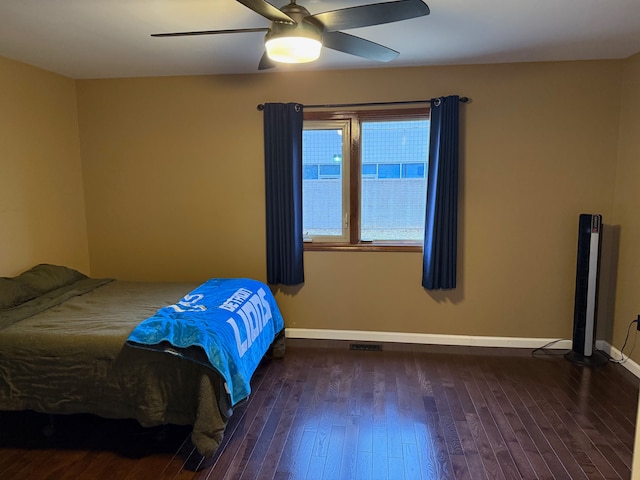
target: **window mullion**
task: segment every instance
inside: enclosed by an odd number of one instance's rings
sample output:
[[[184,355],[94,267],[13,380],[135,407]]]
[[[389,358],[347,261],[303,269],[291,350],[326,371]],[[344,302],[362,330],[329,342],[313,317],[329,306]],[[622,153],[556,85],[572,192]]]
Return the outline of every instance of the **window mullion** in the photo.
[[[350,183],[349,206],[350,215],[349,216],[350,229],[349,244],[358,244],[360,241],[360,231],[361,221],[360,217],[361,165],[361,134],[360,121],[357,116],[352,116],[351,121],[350,154]]]

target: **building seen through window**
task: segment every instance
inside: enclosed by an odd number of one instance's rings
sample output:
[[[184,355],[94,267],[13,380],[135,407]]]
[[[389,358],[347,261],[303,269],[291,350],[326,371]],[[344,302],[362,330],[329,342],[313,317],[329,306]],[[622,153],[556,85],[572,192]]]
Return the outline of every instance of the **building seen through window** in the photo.
[[[341,243],[362,245],[371,242],[385,242],[422,243],[424,234],[429,131],[428,109],[353,112],[348,114],[306,113],[303,135],[303,229],[306,241]]]

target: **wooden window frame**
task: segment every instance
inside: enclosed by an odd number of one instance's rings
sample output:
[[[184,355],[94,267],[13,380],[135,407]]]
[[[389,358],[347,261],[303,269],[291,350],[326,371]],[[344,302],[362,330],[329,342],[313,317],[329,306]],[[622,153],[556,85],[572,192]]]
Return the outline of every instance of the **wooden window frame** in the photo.
[[[304,112],[304,121],[326,121],[337,120],[350,122],[349,189],[349,242],[304,242],[304,251],[368,251],[391,252],[422,252],[423,248],[422,242],[397,240],[393,241],[361,241],[359,237],[360,233],[360,213],[361,167],[362,163],[361,154],[361,122],[375,120],[430,119],[430,108],[420,107],[377,109],[335,110],[317,110]]]

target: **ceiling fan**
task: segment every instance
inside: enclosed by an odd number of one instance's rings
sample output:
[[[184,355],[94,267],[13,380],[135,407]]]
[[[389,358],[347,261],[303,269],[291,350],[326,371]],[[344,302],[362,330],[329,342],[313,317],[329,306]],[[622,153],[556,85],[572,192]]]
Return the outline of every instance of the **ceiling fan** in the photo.
[[[255,32],[265,32],[265,51],[259,63],[259,70],[276,67],[274,62],[291,63],[304,63],[316,60],[319,56],[322,46],[338,51],[376,61],[387,62],[397,57],[399,52],[368,40],[338,31],[401,21],[430,14],[429,7],[421,0],[398,0],[340,9],[312,15],[309,11],[294,0],[279,9],[264,0],[236,0],[270,21],[270,27],[222,30],[196,31],[152,34],[153,37],[170,37]]]

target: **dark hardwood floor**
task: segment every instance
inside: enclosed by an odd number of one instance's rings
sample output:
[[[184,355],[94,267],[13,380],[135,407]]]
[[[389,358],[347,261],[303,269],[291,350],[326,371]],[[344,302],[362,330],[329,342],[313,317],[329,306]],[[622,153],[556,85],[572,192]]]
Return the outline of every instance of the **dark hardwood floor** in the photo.
[[[55,433],[48,437],[42,434],[49,417],[30,413],[0,413],[0,479],[197,479],[201,480],[370,479],[406,480],[429,479],[630,479],[639,380],[617,363],[591,369],[574,365],[555,352],[533,354],[526,350],[384,344],[382,351],[351,350],[346,342],[287,340],[286,358],[265,361],[254,376],[252,398],[236,411],[228,426],[224,444],[218,456],[198,472],[190,471],[198,460],[189,442],[189,427],[142,429],[135,422],[106,420],[90,416],[55,417]]]

